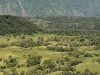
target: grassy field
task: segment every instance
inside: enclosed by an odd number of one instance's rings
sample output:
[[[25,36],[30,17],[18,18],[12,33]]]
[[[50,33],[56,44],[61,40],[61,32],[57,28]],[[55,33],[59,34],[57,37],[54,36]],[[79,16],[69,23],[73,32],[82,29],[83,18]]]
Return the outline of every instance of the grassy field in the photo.
[[[8,59],[9,56],[13,56],[12,57],[17,59],[18,64],[17,65],[13,67],[8,67],[4,69],[0,69],[0,75],[4,75],[3,72],[8,72],[9,74],[14,67],[18,73],[22,72],[23,71],[27,72],[27,71],[32,69],[36,67],[37,66],[33,66],[27,67],[27,59],[28,55],[35,55],[42,56],[41,62],[40,65],[43,65],[43,62],[46,60],[52,59],[54,61],[58,59],[63,59],[64,57],[68,57],[70,61],[67,62],[71,62],[76,60],[80,60],[83,62],[73,66],[76,70],[75,72],[77,71],[84,72],[85,69],[90,69],[90,71],[94,73],[94,72],[98,72],[99,73],[98,75],[100,74],[100,63],[96,61],[100,58],[100,50],[95,50],[95,45],[87,45],[85,44],[92,42],[88,40],[90,39],[86,39],[81,42],[79,41],[81,38],[81,36],[69,36],[63,35],[49,34],[37,33],[39,34],[27,35],[16,35],[18,36],[10,35],[0,36],[0,59],[3,59],[0,62],[0,67],[3,66],[5,66],[4,60],[7,59]],[[19,45],[12,45],[12,43],[22,42],[22,41],[27,39],[32,39],[34,41],[35,45],[32,47],[23,47]],[[50,49],[50,51],[48,47],[61,47],[66,50],[65,51],[60,51],[55,49],[55,50]],[[55,72],[51,72],[44,75],[57,75],[63,72],[61,71],[53,71]],[[39,45],[37,45],[37,41],[39,40],[39,36],[40,37],[44,38],[42,39],[42,43]],[[65,66],[67,63],[65,60],[64,65],[60,65],[62,66]],[[73,49],[72,51],[66,51],[69,50],[70,50],[71,46]],[[86,54],[89,53],[90,55],[89,57],[88,54],[85,58],[85,54]],[[75,46],[72,44],[77,44],[78,46]],[[20,65],[20,67],[16,66],[19,65]],[[80,46],[79,46],[80,44],[82,45]],[[46,42],[46,46],[45,44]],[[20,73],[19,75],[21,75]]]

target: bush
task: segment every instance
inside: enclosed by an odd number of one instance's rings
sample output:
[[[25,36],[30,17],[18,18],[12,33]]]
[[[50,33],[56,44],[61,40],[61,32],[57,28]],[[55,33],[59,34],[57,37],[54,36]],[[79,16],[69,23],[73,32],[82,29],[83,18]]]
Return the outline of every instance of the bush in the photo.
[[[59,52],[66,52],[68,50],[62,47],[56,46],[47,46],[47,49],[50,50],[56,51]]]
[[[55,62],[52,60],[45,60],[43,63],[46,69],[48,68],[51,69],[55,68],[56,66]]]
[[[19,42],[14,42],[10,44],[13,46],[19,46],[24,48],[33,47],[34,47],[35,43],[34,42],[32,39],[25,39]]]
[[[11,73],[10,75],[19,75],[17,71],[16,72],[16,68],[12,68]]]
[[[73,72],[77,70],[73,67],[69,65],[66,67],[65,67],[63,71],[72,71]]]
[[[66,61],[69,61],[69,58],[68,57],[64,57],[65,62]]]
[[[2,61],[2,58],[0,58],[0,61]]]
[[[18,63],[17,59],[12,57],[13,56],[9,56],[8,59],[4,60],[4,64],[5,63],[7,67],[15,67]]]
[[[57,59],[56,62],[58,64],[64,65],[65,60],[63,59]]]
[[[0,48],[5,48],[9,46],[6,44],[0,44]]]
[[[69,65],[73,66],[77,65],[83,62],[80,60],[76,60],[69,63],[71,64]]]
[[[85,72],[81,74],[84,75],[97,75],[99,74],[93,73],[88,69],[85,69]]]
[[[42,56],[37,56],[29,55],[29,57],[27,59],[27,65],[28,67],[33,66],[35,66],[41,63]]]
[[[44,44],[43,40],[45,39],[43,37],[39,37],[37,42],[37,46],[42,46]]]
[[[73,72],[71,71],[64,71],[63,70],[62,75],[73,75]]]
[[[90,53],[86,53],[85,55],[84,53],[84,57],[92,57],[94,56]]]
[[[29,47],[33,47],[34,45],[34,43],[32,39],[26,39],[28,40],[24,40],[20,42],[20,47],[28,48]]]
[[[41,75],[40,71],[36,70],[28,70],[25,75]]]
[[[25,72],[23,71],[19,74],[21,75],[25,75]]]

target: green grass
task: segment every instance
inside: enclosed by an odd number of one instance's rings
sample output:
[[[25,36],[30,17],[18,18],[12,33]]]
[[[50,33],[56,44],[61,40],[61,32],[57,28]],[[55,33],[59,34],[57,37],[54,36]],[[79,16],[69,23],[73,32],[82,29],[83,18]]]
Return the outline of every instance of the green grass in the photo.
[[[10,44],[13,42],[24,40],[20,38],[22,37],[20,36],[16,36],[16,39],[14,36],[10,35],[9,36],[7,35],[5,36],[1,36],[0,38],[0,42],[1,46],[3,44],[7,44],[8,46],[4,48],[0,48],[0,58],[7,59],[10,55],[17,58],[18,60],[18,64],[21,65],[25,65],[24,66],[20,68],[16,68],[16,70],[20,73],[22,71],[27,71],[28,69],[32,69],[33,67],[28,68],[25,66],[26,64],[26,58],[27,60],[26,56],[30,55],[28,54],[35,55],[41,55],[43,57],[42,60],[41,64],[42,64],[44,60],[53,59],[53,60],[62,58],[66,56],[70,58],[70,60],[73,60],[80,59],[84,61],[82,63],[75,66],[73,67],[75,67],[77,71],[82,71],[82,72],[87,68],[89,68],[92,72],[96,72],[100,73],[100,64],[97,62],[95,61],[100,58],[100,57],[97,57],[84,58],[82,54],[80,57],[81,58],[76,58],[72,56],[70,56],[69,57],[68,52],[61,52],[51,51],[46,49],[46,46],[37,46],[30,48],[23,48],[16,46],[11,46]],[[44,41],[45,41],[49,38],[54,36],[58,36],[54,34],[45,34],[39,33],[41,34],[25,35],[24,34],[25,38],[25,39],[30,38],[31,38],[36,41],[37,41],[37,38],[41,36],[42,37],[44,37]],[[82,52],[91,53],[98,53],[100,55],[100,51],[100,50],[96,50],[98,51],[94,50],[94,47],[96,46],[80,46],[82,47],[78,47],[78,51]],[[61,73],[61,71],[56,71],[58,72],[49,73],[51,74],[45,74],[48,75],[55,75],[59,73]],[[64,37],[68,37],[69,39],[77,37],[80,37],[78,36],[62,36]],[[54,45],[60,42],[53,41],[49,41],[53,43],[50,45]],[[3,61],[0,61],[0,66],[4,65]],[[7,69],[4,70],[9,72],[11,68],[9,68]],[[9,42],[8,40],[7,42],[7,38],[10,38]],[[71,42],[67,42],[68,45]],[[1,71],[0,74],[1,75],[3,75]],[[66,42],[61,41],[61,42],[66,43]],[[69,46],[65,46],[63,47],[67,47]],[[75,41],[77,42],[76,39]],[[66,40],[68,40],[67,38]]]

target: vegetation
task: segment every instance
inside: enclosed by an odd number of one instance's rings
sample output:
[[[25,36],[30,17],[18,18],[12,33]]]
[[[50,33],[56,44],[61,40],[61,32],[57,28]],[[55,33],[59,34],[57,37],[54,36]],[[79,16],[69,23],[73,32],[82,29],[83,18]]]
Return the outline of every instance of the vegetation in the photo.
[[[37,29],[37,33],[34,33],[34,27],[33,30],[31,33],[33,35],[29,35],[28,32],[24,34],[24,33],[25,32],[17,34],[16,29],[14,33],[10,33],[8,34],[5,32],[1,30],[0,31],[3,32],[1,36],[0,34],[0,75],[99,75],[100,73],[100,35],[99,31],[100,31],[97,27],[97,29],[92,28],[94,29],[88,28],[91,30],[85,29],[84,27],[80,30],[84,30],[88,33],[86,34],[84,34],[79,32],[78,33],[76,28],[76,31],[75,33],[73,28],[72,30],[73,32],[68,33],[70,34],[66,34],[67,32],[65,31],[64,33],[62,32],[59,34],[55,32],[52,33],[53,29],[50,29],[49,31],[48,26],[46,30],[43,29],[41,32]],[[87,22],[87,23],[90,22],[88,19],[93,19],[91,18],[87,18]],[[36,25],[38,29],[38,27],[35,23],[31,22],[32,25]],[[26,20],[28,20],[31,18],[24,18]],[[99,20],[99,18],[95,18],[94,19]],[[0,26],[2,24],[4,24],[0,22]],[[60,32],[60,29],[56,31]],[[10,19],[8,19],[4,20],[5,21]],[[57,18],[58,20],[59,22],[59,18]],[[61,28],[63,31],[63,27]],[[12,19],[14,18],[15,20],[14,16]],[[22,18],[20,18],[20,19],[24,19]],[[71,20],[70,18],[69,22]],[[29,21],[27,22],[31,23]],[[92,23],[91,26],[93,26]],[[93,32],[91,31],[92,29],[93,31]],[[47,20],[46,17],[45,19]],[[73,19],[72,22],[73,24]],[[86,23],[82,23],[85,24],[86,24]],[[92,35],[89,34],[91,33]],[[51,19],[50,21],[52,21]],[[11,27],[10,25],[9,27]],[[20,28],[22,28],[21,26]],[[77,35],[76,34],[76,33],[77,32]],[[96,22],[97,24],[97,21]],[[80,26],[80,23],[79,24]],[[45,32],[46,31],[48,32]],[[90,35],[87,35],[88,34]]]
[[[20,17],[13,16],[7,15],[2,15],[4,16],[0,16],[0,35],[11,34],[29,34],[36,33],[39,29],[37,26],[31,23],[24,18]]]

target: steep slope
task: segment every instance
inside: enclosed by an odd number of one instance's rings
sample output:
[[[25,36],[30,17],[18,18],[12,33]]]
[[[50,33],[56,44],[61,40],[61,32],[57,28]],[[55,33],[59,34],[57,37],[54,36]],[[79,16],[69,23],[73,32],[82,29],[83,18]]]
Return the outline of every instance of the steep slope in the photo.
[[[0,0],[0,14],[16,15],[21,16],[56,16],[60,15],[67,16],[100,16],[100,10],[99,8],[100,4],[100,0]]]

